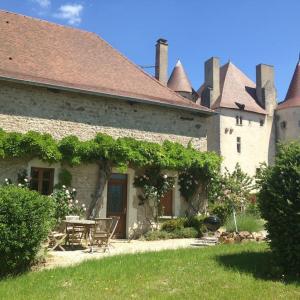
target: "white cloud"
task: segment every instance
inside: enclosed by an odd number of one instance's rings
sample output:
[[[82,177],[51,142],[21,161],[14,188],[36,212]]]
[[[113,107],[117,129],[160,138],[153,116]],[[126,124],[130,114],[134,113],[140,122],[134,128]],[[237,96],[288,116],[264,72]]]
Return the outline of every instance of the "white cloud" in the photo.
[[[48,8],[51,4],[51,0],[32,0],[32,2],[36,3],[42,8]]]
[[[66,22],[71,25],[76,25],[80,24],[82,20],[81,18],[81,14],[83,9],[83,5],[79,4],[67,4],[60,6],[57,13],[54,14],[55,17],[58,18],[68,21]]]

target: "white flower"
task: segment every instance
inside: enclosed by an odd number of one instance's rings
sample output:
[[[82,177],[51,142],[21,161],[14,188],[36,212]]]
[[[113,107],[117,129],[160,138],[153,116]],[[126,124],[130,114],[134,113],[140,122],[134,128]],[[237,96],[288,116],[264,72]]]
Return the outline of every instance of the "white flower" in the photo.
[[[86,211],[87,210],[84,206],[83,210]]]
[[[74,192],[76,192],[76,189],[74,188],[71,190]]]
[[[75,200],[75,203],[78,204],[78,200]]]
[[[71,203],[73,203],[73,200],[71,199],[68,201]]]
[[[85,207],[85,204],[82,204],[82,207]]]
[[[65,192],[68,196],[70,194],[69,190],[66,190]]]
[[[5,182],[8,182],[9,181],[8,178],[5,178]]]
[[[23,185],[19,183],[18,186],[21,187]]]
[[[162,177],[165,179],[169,178],[168,177],[166,174]]]
[[[26,179],[25,177],[24,182],[26,182],[27,184],[28,180],[27,177]]]
[[[65,189],[67,187],[64,185],[62,185],[62,188]]]

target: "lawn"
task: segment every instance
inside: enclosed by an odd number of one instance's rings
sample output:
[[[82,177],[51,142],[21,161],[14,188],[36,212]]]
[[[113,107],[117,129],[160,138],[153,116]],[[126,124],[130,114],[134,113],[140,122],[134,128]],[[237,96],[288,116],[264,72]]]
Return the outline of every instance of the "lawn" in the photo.
[[[0,299],[96,299],[285,299],[300,299],[300,282],[284,282],[280,280],[272,280],[268,274],[270,254],[265,244],[248,243],[237,245],[224,245],[208,248],[186,249],[110,257],[100,260],[89,261],[74,267],[56,269],[25,274],[21,276],[0,281]]]

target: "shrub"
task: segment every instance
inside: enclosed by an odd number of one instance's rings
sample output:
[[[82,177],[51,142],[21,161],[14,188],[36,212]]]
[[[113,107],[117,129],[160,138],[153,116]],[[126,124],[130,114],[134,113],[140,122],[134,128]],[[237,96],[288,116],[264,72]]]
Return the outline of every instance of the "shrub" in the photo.
[[[191,227],[195,229],[201,236],[202,234],[202,232],[206,231],[205,226],[203,224],[203,220],[206,218],[203,216],[194,216],[187,218],[185,222],[184,223],[184,227],[189,228],[187,227]]]
[[[293,142],[291,143],[279,146],[274,166],[265,168],[258,176],[258,182],[261,188],[258,197],[258,201],[262,216],[266,221],[266,227],[270,241],[270,246],[276,262],[282,269],[285,273],[299,274],[300,266],[300,142]]]
[[[176,218],[178,219],[173,219],[165,221],[162,225],[161,228],[161,230],[168,232],[173,232],[175,230],[183,228],[185,220],[184,218]]]
[[[183,238],[195,238],[199,236],[199,234],[197,230],[193,228],[189,227],[190,228],[184,228],[176,229],[173,231],[172,232],[168,232],[164,230],[160,230],[150,231],[145,234],[145,238],[147,241],[160,240],[170,239]]]
[[[176,229],[173,233],[173,238],[195,238],[199,236],[199,231],[192,227],[188,227],[184,228]]]
[[[21,188],[14,185],[0,186],[0,266],[1,264],[0,272],[1,276],[9,274],[15,274],[24,271],[30,266],[39,250],[42,242],[47,236],[50,229],[53,224],[54,203],[50,197],[45,197],[34,191],[31,191],[26,188]]]
[[[85,204],[80,205],[78,199],[77,201],[76,196],[77,194],[76,189],[68,189],[64,186],[61,187],[63,188],[55,190],[51,197],[54,201],[55,205],[55,214],[54,214],[56,221],[57,224],[60,224],[62,220],[64,220],[66,215],[76,215],[83,216],[86,210]]]
[[[264,226],[263,225],[263,221],[252,215],[244,214],[237,214],[236,217],[238,231],[242,231],[257,232],[263,230]],[[225,226],[227,231],[233,232],[236,230],[233,218],[233,216],[229,216],[226,222],[225,221]]]
[[[229,216],[230,216],[231,210],[229,206],[221,204],[215,204],[211,210],[211,215],[215,215],[220,219],[221,223],[221,225],[224,225]]]
[[[148,241],[165,239],[169,239],[172,238],[172,234],[171,234],[168,232],[161,230],[157,230],[153,231],[150,231],[145,234],[145,239]]]

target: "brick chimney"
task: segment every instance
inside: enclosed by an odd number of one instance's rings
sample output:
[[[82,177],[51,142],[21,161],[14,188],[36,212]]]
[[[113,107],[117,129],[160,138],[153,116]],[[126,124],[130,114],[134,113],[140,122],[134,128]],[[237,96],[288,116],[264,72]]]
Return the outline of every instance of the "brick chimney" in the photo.
[[[161,38],[157,40],[156,47],[155,71],[155,78],[161,82],[162,84],[167,85],[168,77],[168,43],[166,39]]]
[[[267,111],[268,115],[272,116],[276,107],[277,103],[276,102],[276,90],[274,82],[274,67],[270,65],[262,64],[260,64],[256,66],[256,94],[258,103]]]
[[[212,106],[220,95],[220,65],[219,58],[215,57],[212,57],[206,61],[205,64],[205,77],[204,90],[202,94],[202,104],[208,107],[212,107]]]

